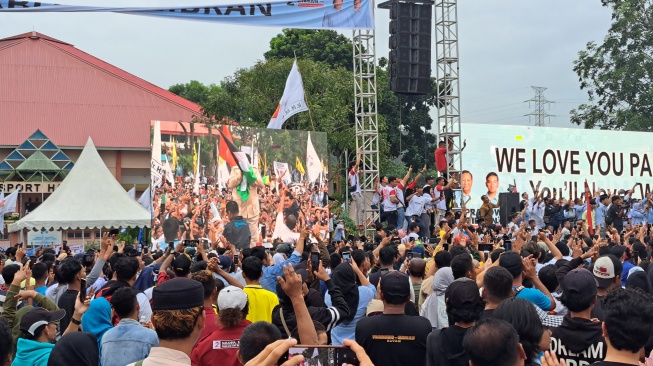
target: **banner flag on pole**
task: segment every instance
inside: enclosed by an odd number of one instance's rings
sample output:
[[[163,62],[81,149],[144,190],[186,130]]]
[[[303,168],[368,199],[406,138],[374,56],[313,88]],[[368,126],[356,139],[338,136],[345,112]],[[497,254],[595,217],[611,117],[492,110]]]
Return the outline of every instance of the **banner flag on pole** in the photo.
[[[173,136],[172,141],[172,163],[171,167],[174,171],[175,170],[178,162],[178,158],[176,148],[176,142]]]
[[[594,220],[592,214],[591,203],[592,197],[587,180],[585,182],[585,193],[586,207],[587,205],[586,212],[586,218],[588,226],[589,233],[590,235],[594,235],[594,229],[595,225]]]
[[[305,100],[303,84],[301,75],[299,72],[296,58],[286,82],[283,95],[280,102],[271,119],[267,127],[271,129],[281,129],[282,126],[287,119],[296,114],[308,110]]]
[[[320,173],[322,173],[322,164],[316,151],[312,143],[310,133],[308,135],[306,165],[307,165],[308,181],[313,182],[319,178]]]
[[[150,195],[151,189],[148,185],[148,187],[142,194],[138,200],[138,203],[149,211],[151,211],[151,197]]]
[[[133,187],[127,192],[130,197],[135,200],[136,199],[135,195],[136,197],[136,191],[135,187]]]
[[[153,135],[152,151],[151,162],[151,186],[156,188],[161,185],[163,177],[165,173],[163,167],[161,163],[161,140],[160,121],[155,121]]]
[[[296,169],[300,172],[302,176],[305,175],[305,170],[299,158],[300,157],[296,157]]]
[[[242,179],[241,184],[237,187],[237,191],[243,201],[246,201],[249,197],[249,186],[255,182],[257,178],[254,168],[250,163],[246,155],[235,146],[231,140],[227,139],[222,130],[220,130],[222,138],[229,151],[232,156],[233,160],[237,162],[237,165],[241,171],[242,175]]]
[[[201,140],[198,139],[197,144],[198,142],[199,147],[196,151],[194,146],[192,147],[194,147],[196,163],[195,170],[194,175],[195,173],[194,180],[194,186],[193,190],[195,194],[199,195],[200,191],[200,156],[201,155],[197,154],[197,150],[201,151]]]
[[[142,15],[185,20],[204,21],[229,24],[237,24],[255,26],[267,26],[281,28],[320,29],[374,29],[374,23],[372,7],[374,2],[367,0],[345,0],[337,2],[322,0],[278,1],[263,3],[196,5],[186,5],[179,7],[109,7],[68,5],[41,2],[6,0],[0,0],[0,12],[29,12],[33,13],[54,12],[110,12],[134,15]]]
[[[230,151],[228,145],[225,141],[226,140],[233,142],[233,138],[229,129],[227,125],[223,125],[219,131],[221,134],[221,139],[219,147],[219,157],[223,159],[226,163],[229,169],[237,165],[236,161]]]

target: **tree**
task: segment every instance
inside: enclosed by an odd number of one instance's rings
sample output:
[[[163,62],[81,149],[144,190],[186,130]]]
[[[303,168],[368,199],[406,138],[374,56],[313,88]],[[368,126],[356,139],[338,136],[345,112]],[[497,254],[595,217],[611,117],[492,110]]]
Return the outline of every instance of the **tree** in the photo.
[[[599,45],[593,42],[588,43],[585,50],[579,52],[579,57],[574,63],[574,71],[578,74],[582,89],[587,90],[591,104],[584,104],[571,111],[571,121],[586,128],[616,129],[646,131],[653,131],[653,0],[603,0],[603,5],[611,9],[613,22],[603,43]]]
[[[189,83],[185,84],[176,84],[170,87],[169,91],[182,97],[199,105],[202,105],[207,102],[209,95],[219,92],[220,87],[214,84],[206,85],[200,82],[192,79]]]
[[[296,58],[303,60],[309,59],[318,62],[324,62],[332,68],[344,68],[351,71],[353,64],[353,50],[351,40],[335,31],[323,30],[283,29],[282,33],[271,39],[270,44],[270,50],[263,54],[266,60],[275,60],[298,57]]]

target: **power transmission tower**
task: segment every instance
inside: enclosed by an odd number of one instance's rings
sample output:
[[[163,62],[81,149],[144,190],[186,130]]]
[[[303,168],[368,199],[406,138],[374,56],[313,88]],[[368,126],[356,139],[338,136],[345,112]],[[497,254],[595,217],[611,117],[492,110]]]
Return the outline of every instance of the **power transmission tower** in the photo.
[[[544,119],[549,118],[548,122],[550,123],[550,117],[554,117],[556,116],[546,113],[545,106],[555,102],[550,101],[544,97],[543,93],[548,88],[544,87],[531,86],[535,93],[535,95],[532,99],[528,100],[530,108],[530,102],[535,103],[535,110],[529,114],[524,115],[529,117],[529,123],[533,118],[535,121],[535,126],[545,126]]]

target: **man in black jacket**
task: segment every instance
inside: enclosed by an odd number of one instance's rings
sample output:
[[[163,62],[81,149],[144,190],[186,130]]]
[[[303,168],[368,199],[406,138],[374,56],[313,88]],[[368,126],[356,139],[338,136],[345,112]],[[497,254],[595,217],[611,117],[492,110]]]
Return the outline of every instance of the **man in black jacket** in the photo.
[[[602,330],[601,321],[591,319],[592,309],[597,300],[597,282],[592,273],[582,267],[572,270],[565,275],[560,284],[563,291],[561,301],[567,308],[569,312],[560,326],[552,329],[550,350],[559,358],[563,358],[570,364],[591,364],[604,359],[607,349]]]
[[[249,248],[252,234],[248,225],[242,216],[239,215],[239,209],[238,204],[234,201],[229,201],[226,205],[226,211],[229,222],[225,226],[223,235],[227,241],[235,246],[239,251],[245,248]]]

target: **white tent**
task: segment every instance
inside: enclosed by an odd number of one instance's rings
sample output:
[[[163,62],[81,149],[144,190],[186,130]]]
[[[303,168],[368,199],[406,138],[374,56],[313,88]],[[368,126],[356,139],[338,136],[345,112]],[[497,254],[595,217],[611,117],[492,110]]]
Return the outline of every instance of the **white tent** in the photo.
[[[151,214],[128,194],[107,168],[89,136],[88,141],[74,167],[52,195],[48,198],[38,207],[16,223],[10,225],[9,231],[13,232],[25,229],[35,230],[48,229],[77,229],[147,227],[151,225]]]

